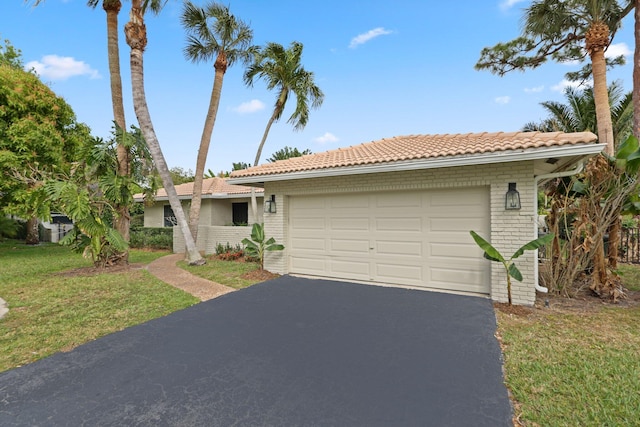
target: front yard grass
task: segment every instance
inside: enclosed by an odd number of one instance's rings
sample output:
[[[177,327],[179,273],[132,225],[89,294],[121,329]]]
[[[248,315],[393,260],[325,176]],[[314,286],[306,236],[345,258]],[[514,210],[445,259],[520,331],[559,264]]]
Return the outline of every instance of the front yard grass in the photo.
[[[177,265],[193,274],[206,279],[237,289],[245,288],[261,281],[266,280],[272,276],[264,275],[260,275],[258,263],[254,262],[236,261],[223,261],[212,256],[207,258],[207,264],[200,266],[190,266],[184,261],[180,261]]]
[[[536,308],[524,315],[510,314],[497,309],[498,331],[504,354],[506,383],[515,401],[516,425],[533,426],[640,426],[640,301],[622,301],[619,305],[605,304],[594,298],[585,304],[551,299],[551,308]],[[640,267],[631,265],[625,265],[620,268],[625,271],[624,282],[629,290],[640,289]]]
[[[157,279],[141,268],[87,275],[74,269],[91,268],[91,262],[72,252],[68,248],[53,244],[44,244],[32,247],[16,241],[0,242],[0,297],[7,301],[10,311],[0,322],[0,372],[26,364],[60,351],[67,351],[81,344],[105,335],[170,313],[197,303],[198,299]],[[145,264],[168,253],[131,250],[129,262]]]

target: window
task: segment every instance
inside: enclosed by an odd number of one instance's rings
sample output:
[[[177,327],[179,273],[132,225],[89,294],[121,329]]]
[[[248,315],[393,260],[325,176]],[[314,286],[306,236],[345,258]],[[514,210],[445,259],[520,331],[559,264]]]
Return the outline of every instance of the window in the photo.
[[[248,225],[248,202],[243,202],[241,203],[232,203],[232,217],[233,215],[232,221],[234,225]]]
[[[164,208],[164,227],[171,227],[177,225],[177,221],[174,213],[170,205],[165,205]]]

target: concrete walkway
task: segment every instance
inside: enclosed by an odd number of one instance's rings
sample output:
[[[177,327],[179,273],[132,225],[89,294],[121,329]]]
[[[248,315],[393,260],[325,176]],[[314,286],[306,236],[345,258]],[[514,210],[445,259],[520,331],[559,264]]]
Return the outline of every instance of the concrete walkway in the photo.
[[[234,291],[235,289],[226,286],[194,275],[176,265],[178,261],[184,260],[184,254],[173,254],[159,258],[152,262],[147,266],[147,270],[153,275],[166,283],[183,290],[197,297],[203,302]]]

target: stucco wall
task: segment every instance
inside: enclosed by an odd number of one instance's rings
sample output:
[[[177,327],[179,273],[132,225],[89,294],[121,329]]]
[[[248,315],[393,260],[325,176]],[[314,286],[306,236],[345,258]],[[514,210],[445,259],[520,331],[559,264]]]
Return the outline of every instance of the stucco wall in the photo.
[[[271,182],[265,183],[265,195],[276,194],[277,214],[265,214],[264,219],[266,235],[285,245],[285,251],[267,253],[264,267],[273,272],[284,274],[289,272],[287,247],[288,243],[288,196],[301,195],[403,190],[420,190],[480,186],[488,186],[490,190],[490,204],[491,236],[483,236],[491,241],[494,246],[508,257],[523,244],[534,238],[534,200],[536,196],[534,188],[533,161],[512,163],[444,168],[438,169],[371,174]],[[527,252],[516,262],[523,275],[523,282],[512,281],[512,295],[514,303],[524,305],[532,305],[535,301],[534,276],[534,267],[535,257],[533,252]],[[502,302],[507,301],[506,279],[503,264],[491,263],[491,299]],[[522,209],[517,211],[505,211],[504,204],[509,182],[516,182],[521,199]]]
[[[232,246],[241,245],[242,239],[250,237],[252,226],[200,226],[198,230],[198,240],[197,244],[198,250],[207,254],[214,254],[217,244],[225,245],[228,243]],[[181,253],[185,252],[185,244],[183,235],[178,227],[173,227],[173,249],[174,253]]]

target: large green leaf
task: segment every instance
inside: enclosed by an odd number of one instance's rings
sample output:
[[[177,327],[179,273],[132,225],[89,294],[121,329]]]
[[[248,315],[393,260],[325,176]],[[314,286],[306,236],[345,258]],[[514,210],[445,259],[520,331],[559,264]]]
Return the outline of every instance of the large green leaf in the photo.
[[[515,279],[521,282],[523,278],[521,273],[514,263],[510,263],[508,270],[509,275]]]
[[[496,249],[488,242],[476,233],[474,231],[470,231],[470,233],[476,243],[484,252],[484,256],[488,259],[494,261],[500,262],[504,262],[505,260],[498,250]]]
[[[549,234],[545,235],[527,243],[515,252],[511,259],[515,259],[522,255],[525,251],[530,250],[536,250],[552,241],[554,237],[554,233]]]

